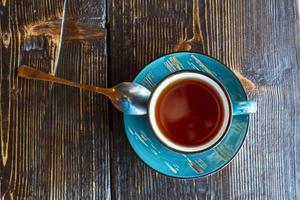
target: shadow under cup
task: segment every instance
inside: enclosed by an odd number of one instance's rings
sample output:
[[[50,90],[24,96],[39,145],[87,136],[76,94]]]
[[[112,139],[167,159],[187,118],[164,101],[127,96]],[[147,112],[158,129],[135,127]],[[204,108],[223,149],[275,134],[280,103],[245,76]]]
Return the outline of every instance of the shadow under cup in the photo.
[[[148,113],[151,126],[157,138],[166,146],[174,150],[187,153],[199,152],[210,148],[219,142],[226,133],[232,119],[232,103],[227,93],[222,85],[215,79],[201,72],[181,71],[168,76],[160,82],[152,94],[149,103]]]

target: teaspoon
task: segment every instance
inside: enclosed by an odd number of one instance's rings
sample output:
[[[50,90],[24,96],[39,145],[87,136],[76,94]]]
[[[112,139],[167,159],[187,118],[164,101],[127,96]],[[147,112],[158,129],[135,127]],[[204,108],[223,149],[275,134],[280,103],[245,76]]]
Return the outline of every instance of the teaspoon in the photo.
[[[39,71],[25,65],[23,65],[18,68],[18,76],[23,78],[30,79],[45,81],[66,85],[73,87],[78,88],[105,95],[110,99],[114,106],[124,113],[131,115],[143,115],[147,113],[147,107],[149,98],[151,94],[149,90],[142,86],[136,83],[130,82],[122,82],[111,88],[103,88],[91,86],[74,82],[57,77],[44,72]]]

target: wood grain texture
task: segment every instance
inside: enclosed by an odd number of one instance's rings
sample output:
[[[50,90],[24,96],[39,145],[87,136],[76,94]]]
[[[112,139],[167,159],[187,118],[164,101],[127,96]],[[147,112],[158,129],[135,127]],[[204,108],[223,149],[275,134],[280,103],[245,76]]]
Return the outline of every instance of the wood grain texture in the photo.
[[[63,13],[63,1],[33,0],[28,1],[10,0],[2,2],[3,13],[0,17],[1,31],[0,85],[1,91],[0,95],[1,165],[1,199],[110,199],[110,185],[109,168],[108,109],[107,100],[102,96],[66,87],[35,81],[20,79],[16,77],[16,70],[20,64],[25,64],[46,72],[54,73],[58,76],[75,81],[92,85],[107,86],[107,56],[105,35],[94,35],[92,40],[80,37],[67,41],[78,30],[88,33],[87,27],[92,27],[96,30],[104,30],[105,16],[105,1],[92,0],[84,1],[68,1],[65,14],[66,21],[73,21],[74,31],[70,33],[70,24],[67,23],[66,33],[63,33],[66,38],[60,47],[46,32],[36,32],[28,34],[28,28],[34,25],[60,21]],[[59,26],[56,22],[55,31],[49,30],[49,33],[59,34]],[[54,71],[56,62],[59,67]],[[40,25],[39,30],[44,29]]]
[[[0,5],[0,78],[0,195],[1,199],[179,199],[300,199],[300,132],[300,67],[299,2],[295,0],[252,0],[184,0],[180,1],[168,0],[109,0],[109,16],[106,17],[106,0],[67,0],[65,12],[65,23],[61,47],[59,47],[60,28],[64,1],[36,0],[1,0]],[[258,114],[252,116],[249,133],[245,143],[235,159],[224,169],[208,177],[191,180],[178,180],[158,174],[140,161],[131,149],[124,132],[122,115],[102,96],[62,86],[16,78],[17,67],[23,63],[38,69],[70,80],[97,86],[111,86],[122,81],[131,81],[140,70],[150,61],[164,54],[181,50],[203,52],[216,58],[228,65],[238,76],[247,90],[249,98],[256,100],[259,106]],[[106,37],[105,22],[109,18],[109,42]]]
[[[248,96],[258,102],[259,109],[257,114],[252,116],[248,136],[241,150],[233,161],[224,169],[207,177],[194,180],[178,180],[158,174],[143,164],[134,154],[125,136],[121,114],[113,111],[112,122],[112,138],[111,142],[112,158],[112,196],[116,199],[266,199],[299,199],[300,168],[299,161],[299,91],[300,83],[298,78],[300,74],[299,61],[299,19],[298,2],[291,0],[284,1],[278,0],[259,1],[235,0],[209,0],[157,1],[126,0],[122,1],[112,0],[110,7],[110,24],[111,68],[112,84],[122,81],[132,80],[137,73],[151,60],[164,54],[180,50],[196,51],[203,52],[218,59],[226,64],[239,75],[240,79],[248,91]]]
[[[64,40],[84,40],[99,39],[99,37],[104,37],[105,35],[105,30],[96,26],[90,26],[90,25],[78,22],[77,21],[67,20],[64,25]],[[42,35],[50,37],[51,37],[57,44],[60,37],[61,27],[61,24],[62,26],[61,20],[54,20],[52,21],[40,22],[27,25],[26,29],[25,27],[27,37],[38,36]]]

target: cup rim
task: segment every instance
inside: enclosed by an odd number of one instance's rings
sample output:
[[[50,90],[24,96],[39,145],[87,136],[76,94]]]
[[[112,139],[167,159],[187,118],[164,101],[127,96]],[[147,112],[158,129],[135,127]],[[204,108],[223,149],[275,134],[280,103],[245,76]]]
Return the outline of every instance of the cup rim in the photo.
[[[180,70],[182,71],[177,71],[172,73],[168,75],[162,79],[160,81],[153,89],[150,96],[147,111],[148,121],[153,132],[155,136],[163,145],[172,150],[181,153],[189,154],[193,154],[206,151],[214,147],[221,142],[221,141],[225,136],[228,132],[230,125],[231,127],[233,117],[232,112],[233,114],[232,107],[232,102],[228,93],[224,87],[221,83],[219,83],[221,82],[211,75],[201,71],[193,70]],[[153,96],[158,87],[165,81],[173,76],[178,75],[176,74],[181,74],[184,73],[193,73],[200,74],[209,78],[213,80],[222,90],[223,91],[228,102],[229,118],[226,126],[220,138],[211,145],[203,149],[195,151],[185,151],[174,148],[165,143],[157,134],[150,119],[150,107]]]

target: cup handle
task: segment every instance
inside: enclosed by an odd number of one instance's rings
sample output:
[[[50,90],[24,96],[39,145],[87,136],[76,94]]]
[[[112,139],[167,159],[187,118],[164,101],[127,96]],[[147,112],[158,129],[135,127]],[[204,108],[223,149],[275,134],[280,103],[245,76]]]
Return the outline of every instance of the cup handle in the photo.
[[[254,101],[236,101],[234,102],[233,103],[233,115],[245,115],[253,113],[256,113],[257,109],[257,103]]]

